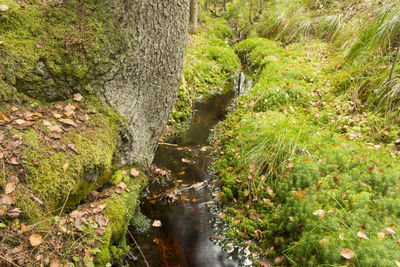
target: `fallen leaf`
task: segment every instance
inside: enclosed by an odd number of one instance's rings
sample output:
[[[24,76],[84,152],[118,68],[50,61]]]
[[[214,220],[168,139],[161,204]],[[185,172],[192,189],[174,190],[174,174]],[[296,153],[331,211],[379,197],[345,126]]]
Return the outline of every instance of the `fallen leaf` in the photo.
[[[22,119],[18,119],[14,121],[16,122],[15,123],[19,125],[23,125],[26,121]]]
[[[206,146],[202,146],[204,147],[200,148],[200,151],[204,152],[208,150],[206,149],[209,147]]]
[[[185,173],[185,171],[182,171],[177,174],[181,175],[184,175]]]
[[[49,121],[45,120],[42,121],[42,122],[44,126],[52,126],[52,125]]]
[[[385,234],[382,232],[380,232],[376,235],[378,236],[378,240],[383,241],[385,237]]]
[[[63,167],[63,171],[66,172],[66,170],[67,170],[69,166],[69,162],[65,162],[67,163],[64,163]]]
[[[360,231],[357,233],[358,237],[368,240],[369,240],[369,239],[365,233],[365,232],[361,230],[362,231]]]
[[[162,225],[161,221],[157,220],[154,220],[153,224],[151,225],[154,227],[161,227]]]
[[[3,12],[7,11],[8,10],[8,6],[4,4],[0,5],[0,11]]]
[[[260,262],[260,266],[263,267],[272,267],[272,266],[267,260],[263,260]]]
[[[77,93],[75,95],[74,93],[74,98],[72,99],[78,102],[80,102],[82,99],[83,98],[81,94]]]
[[[11,119],[9,116],[0,112],[0,120],[5,122],[9,122]]]
[[[108,223],[108,219],[106,218],[102,215],[96,215],[95,220],[97,224],[101,227],[105,227]]]
[[[82,153],[76,148],[75,144],[68,144],[67,147],[77,154],[79,155]]]
[[[16,197],[12,194],[5,194],[4,196],[3,194],[1,201],[2,205],[5,205],[10,206],[16,203]]]
[[[313,212],[313,215],[317,216],[321,218],[323,218],[325,215],[325,211],[320,209],[321,210],[315,210],[317,211]]]
[[[53,133],[49,135],[50,138],[58,140],[59,139],[61,139],[61,136],[60,135],[56,133]]]
[[[64,108],[64,109],[67,113],[71,113],[71,112],[75,111],[76,107],[75,105],[71,104],[67,104]]]
[[[21,223],[21,232],[24,233],[30,230],[31,228],[31,226],[27,226],[23,223]]]
[[[29,238],[29,239],[31,246],[35,247],[40,245],[42,242],[43,241],[41,236],[37,234],[32,234]]]
[[[381,231],[386,235],[394,235],[397,233],[391,228],[386,228]]]
[[[77,124],[71,119],[59,119],[58,121],[64,124],[69,125],[75,127],[77,127]]]
[[[141,173],[135,168],[131,168],[130,173],[131,176],[136,177]]]
[[[355,252],[347,248],[343,248],[342,250],[341,248],[340,255],[344,258],[349,260],[351,259],[355,256]]]
[[[83,211],[75,210],[71,212],[70,215],[72,218],[80,218],[87,214],[87,212]]]
[[[278,265],[283,262],[285,258],[282,256],[278,256],[280,257],[275,258],[274,263],[276,265]]]
[[[219,212],[217,215],[220,219],[221,217],[221,219],[226,217],[227,215],[227,214],[223,212]]]
[[[60,125],[49,125],[51,126],[47,126],[47,127],[50,132],[60,133],[64,132],[63,131]]]
[[[13,192],[15,189],[15,184],[13,183],[7,183],[5,187],[5,191],[4,189],[5,194],[9,194]]]
[[[61,266],[60,262],[57,258],[52,260],[51,259],[50,266],[51,267],[60,267]]]
[[[182,158],[182,162],[186,163],[190,163],[192,162],[188,159]]]

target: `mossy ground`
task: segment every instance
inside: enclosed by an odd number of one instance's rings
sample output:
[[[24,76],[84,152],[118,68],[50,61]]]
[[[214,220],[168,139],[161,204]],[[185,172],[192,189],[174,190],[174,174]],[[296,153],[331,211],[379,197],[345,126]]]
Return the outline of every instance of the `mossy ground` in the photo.
[[[256,86],[234,104],[228,118],[217,126],[214,139],[217,148],[223,150],[216,164],[226,203],[234,203],[228,210],[228,216],[224,219],[231,227],[227,237],[242,243],[250,238],[254,240],[252,246],[259,255],[274,259],[278,264],[301,266],[315,266],[323,264],[334,266],[352,265],[363,266],[394,266],[400,255],[396,237],[382,234],[384,227],[397,231],[400,224],[398,212],[398,175],[400,168],[395,142],[400,130],[395,117],[372,111],[356,102],[352,94],[341,91],[337,86],[339,80],[343,79],[343,73],[335,70],[339,62],[326,44],[318,41],[309,41],[282,47],[276,42],[254,37],[237,44],[236,49],[240,57],[258,76]],[[343,248],[351,249],[356,255],[348,262],[340,255]],[[369,241],[360,237],[360,230],[367,234]]]

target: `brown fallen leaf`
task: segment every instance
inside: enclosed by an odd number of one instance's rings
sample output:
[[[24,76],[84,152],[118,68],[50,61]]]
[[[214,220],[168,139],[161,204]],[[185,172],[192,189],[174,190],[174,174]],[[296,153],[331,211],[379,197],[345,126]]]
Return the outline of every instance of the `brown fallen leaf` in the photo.
[[[358,237],[368,240],[369,240],[368,236],[366,235],[364,231],[360,230],[362,231],[360,231],[357,233]]]
[[[59,259],[55,258],[56,259],[52,259],[50,263],[50,267],[59,267],[61,266],[60,261]]]
[[[131,176],[136,177],[141,173],[135,168],[131,168],[130,173]]]
[[[77,124],[71,119],[59,119],[58,121],[64,124],[69,125],[75,127],[77,127]]]
[[[19,119],[15,120],[15,123],[21,126],[22,125],[26,122],[26,121],[22,119]]]
[[[226,217],[227,215],[227,214],[223,212],[219,212],[217,215],[220,219],[221,217],[221,219]]]
[[[276,257],[274,260],[274,264],[277,265],[278,265],[283,262],[285,258],[282,256],[278,256],[280,257]]]
[[[24,233],[30,230],[31,228],[31,226],[27,226],[23,223],[21,223],[21,228],[20,228],[22,233]]]
[[[58,140],[59,139],[61,139],[61,136],[60,135],[56,133],[53,133],[49,135],[50,138]]]
[[[75,210],[70,213],[70,217],[75,218],[80,218],[87,214],[87,213],[88,212],[84,211]]]
[[[49,125],[51,126],[47,126],[48,130],[53,133],[62,133],[63,131],[63,130],[60,125]]]
[[[348,260],[352,259],[355,255],[355,252],[347,248],[342,248],[340,252],[340,255],[344,258]]]
[[[6,194],[2,196],[1,201],[2,205],[10,206],[16,203],[16,197],[12,194]]]
[[[32,234],[29,238],[29,239],[31,246],[35,247],[40,245],[42,242],[43,241],[41,236],[37,234]]]
[[[77,93],[75,95],[74,93],[74,98],[72,99],[78,102],[80,102],[82,99],[83,98],[81,94]]]
[[[82,153],[76,148],[75,144],[68,144],[67,147],[77,154],[79,155]]]
[[[7,212],[7,216],[12,219],[15,218],[19,217],[19,215],[21,212],[22,211],[18,208],[13,208],[15,209],[12,209]]]
[[[272,266],[267,260],[263,260],[260,262],[260,266],[263,267],[272,267]]]
[[[67,104],[64,108],[65,111],[67,112],[71,112],[75,111],[76,107],[75,105],[71,104]]]
[[[394,235],[397,233],[391,228],[386,228],[381,231],[386,235]]]
[[[95,219],[96,223],[100,226],[98,227],[105,227],[108,223],[108,219],[106,218],[102,215],[96,215]]]
[[[7,183],[5,187],[4,192],[5,194],[9,194],[13,192],[15,189],[16,188],[14,183]]]

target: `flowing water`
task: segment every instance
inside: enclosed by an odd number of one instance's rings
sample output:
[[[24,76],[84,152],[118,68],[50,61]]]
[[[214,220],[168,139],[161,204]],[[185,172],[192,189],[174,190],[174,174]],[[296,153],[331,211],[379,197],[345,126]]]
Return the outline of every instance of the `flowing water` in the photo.
[[[159,175],[150,179],[149,188],[142,200],[141,211],[151,222],[160,221],[162,227],[153,227],[143,233],[136,230],[133,234],[147,261],[150,266],[191,266],[195,267],[232,266],[238,266],[241,259],[239,253],[227,253],[214,241],[223,240],[219,235],[219,229],[213,229],[211,221],[215,219],[215,214],[210,211],[210,207],[216,208],[212,195],[217,189],[215,185],[217,178],[207,172],[208,167],[212,162],[210,147],[206,145],[211,128],[226,115],[226,107],[233,98],[246,90],[251,86],[251,82],[242,72],[237,77],[226,84],[223,94],[214,96],[198,105],[189,129],[176,144],[165,144],[158,147],[154,161],[155,166],[160,166],[163,170],[153,167],[153,172],[164,174],[163,178],[159,178]],[[134,251],[135,258],[132,254],[131,266],[146,266],[142,257],[141,257],[135,244],[130,245],[136,247]],[[168,174],[165,173],[164,169],[168,169]]]

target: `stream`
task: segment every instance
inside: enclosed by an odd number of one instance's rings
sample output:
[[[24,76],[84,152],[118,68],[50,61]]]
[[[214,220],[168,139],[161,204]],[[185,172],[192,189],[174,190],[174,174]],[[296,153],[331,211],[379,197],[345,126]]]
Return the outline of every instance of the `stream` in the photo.
[[[142,217],[143,224],[149,226],[150,230],[133,229],[132,232],[138,246],[133,243],[129,245],[133,248],[129,263],[130,266],[146,266],[144,261],[137,247],[139,246],[147,261],[149,266],[190,266],[196,267],[239,266],[243,261],[240,250],[236,249],[228,251],[221,246],[223,239],[218,233],[222,230],[211,222],[216,220],[218,208],[215,202],[215,194],[219,193],[216,184],[218,178],[208,172],[209,165],[213,163],[211,148],[207,143],[208,137],[214,125],[225,118],[227,106],[233,98],[248,90],[251,86],[251,81],[241,71],[237,76],[226,83],[222,94],[216,95],[198,104],[188,131],[174,144],[160,144],[156,152],[151,172],[160,174],[149,179],[149,187],[142,199],[140,211],[148,218]]]

